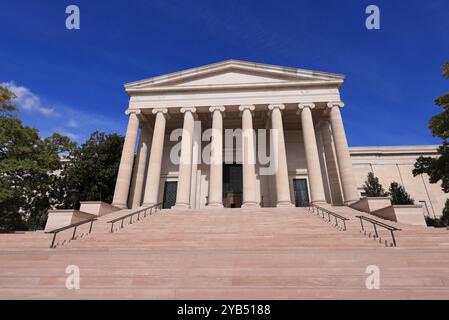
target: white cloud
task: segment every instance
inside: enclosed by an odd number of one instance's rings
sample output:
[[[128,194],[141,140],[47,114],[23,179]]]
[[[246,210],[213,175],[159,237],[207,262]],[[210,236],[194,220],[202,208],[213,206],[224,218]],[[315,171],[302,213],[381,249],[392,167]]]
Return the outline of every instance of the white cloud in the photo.
[[[120,132],[124,132],[123,122],[119,120],[114,119],[103,113],[96,113],[91,107],[88,112],[79,107],[75,108],[72,106],[56,101],[48,100],[48,98],[42,100],[48,101],[52,107],[50,108],[43,104],[40,97],[29,89],[23,86],[18,85],[13,81],[4,83],[0,83],[3,86],[14,92],[17,97],[15,102],[21,112],[18,114],[25,124],[37,128],[44,136],[48,136],[55,132],[62,134],[81,144],[93,131],[113,132],[115,131]],[[36,113],[41,113],[42,117],[35,116]]]
[[[78,122],[72,119],[68,121],[67,126],[67,127],[74,128],[78,127],[79,123],[78,125]]]
[[[27,111],[31,113],[36,112],[48,117],[52,116],[56,116],[58,115],[55,109],[53,108],[43,106],[39,97],[36,95],[29,89],[23,86],[17,86],[13,81],[6,83],[2,83],[1,85],[7,88],[14,93],[17,97],[15,100],[19,108]]]
[[[81,138],[80,137],[79,135],[66,130],[62,128],[54,128],[54,131],[64,136],[66,136],[72,140],[77,141]]]

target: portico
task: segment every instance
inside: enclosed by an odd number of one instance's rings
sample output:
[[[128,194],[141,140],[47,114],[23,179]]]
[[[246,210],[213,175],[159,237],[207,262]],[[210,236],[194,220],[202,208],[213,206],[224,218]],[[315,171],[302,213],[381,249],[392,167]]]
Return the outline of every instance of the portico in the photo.
[[[352,165],[340,110],[343,106],[339,90],[344,80],[343,76],[334,74],[230,60],[206,66],[127,84],[125,88],[130,97],[130,103],[126,113],[129,119],[115,191],[113,205],[121,208],[147,206],[171,199],[170,206],[181,209],[206,207],[217,208],[241,206],[246,208],[257,207],[280,207],[299,206],[310,201],[314,203],[327,202],[337,205],[348,204],[359,199],[352,170]],[[268,129],[266,142],[260,137],[259,131]],[[176,184],[176,196],[173,188],[167,191],[167,183]],[[270,155],[269,161],[265,161],[261,154]],[[241,178],[241,190],[237,185]],[[223,178],[234,180],[225,182]],[[231,139],[228,134],[231,129]]]

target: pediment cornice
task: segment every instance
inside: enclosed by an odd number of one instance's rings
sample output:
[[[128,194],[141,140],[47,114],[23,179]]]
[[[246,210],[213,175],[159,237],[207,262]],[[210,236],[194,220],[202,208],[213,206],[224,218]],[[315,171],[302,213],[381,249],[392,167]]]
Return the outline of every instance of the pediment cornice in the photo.
[[[327,86],[340,87],[344,81],[344,76],[337,74],[292,68],[233,60],[225,61],[200,67],[177,72],[129,83],[124,86],[128,94],[150,92],[179,91],[212,90],[223,89],[242,89],[278,87],[302,87]]]

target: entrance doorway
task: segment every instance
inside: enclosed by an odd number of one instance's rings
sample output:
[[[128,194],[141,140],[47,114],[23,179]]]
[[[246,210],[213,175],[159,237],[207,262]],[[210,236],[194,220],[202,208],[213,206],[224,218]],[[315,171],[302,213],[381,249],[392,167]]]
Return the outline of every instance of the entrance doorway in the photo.
[[[223,200],[224,207],[229,208],[240,208],[242,205],[242,190],[243,186],[242,179],[242,164],[223,164],[223,194],[224,202]]]
[[[164,191],[163,204],[163,208],[165,209],[169,209],[173,207],[176,203],[177,187],[177,182],[173,182],[167,181],[165,183]]]
[[[293,181],[294,187],[295,203],[296,207],[307,207],[309,204],[309,197],[307,185],[307,180],[305,179],[294,179]]]

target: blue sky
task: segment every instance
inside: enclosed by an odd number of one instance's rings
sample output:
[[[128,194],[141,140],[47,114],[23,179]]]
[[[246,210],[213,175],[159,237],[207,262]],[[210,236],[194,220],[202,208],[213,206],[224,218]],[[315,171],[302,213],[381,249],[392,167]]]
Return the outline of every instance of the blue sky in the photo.
[[[345,74],[347,78],[341,95],[346,104],[343,113],[349,142],[351,146],[428,144],[439,143],[438,139],[432,138],[427,127],[428,118],[440,111],[433,102],[436,97],[448,91],[449,83],[441,78],[441,66],[449,60],[449,4],[448,0],[408,1],[399,0],[377,1],[332,1],[328,0],[284,1],[211,0],[207,1],[134,0],[124,1],[0,0],[0,83],[7,83],[21,94],[21,116],[27,124],[38,128],[44,137],[56,131],[68,135],[78,141],[83,141],[94,130],[124,133],[127,121],[124,113],[129,99],[123,88],[124,83],[232,58],[236,59]],[[70,31],[65,28],[65,7],[71,4],[79,5],[81,13],[81,31]],[[381,29],[373,31],[365,29],[365,8],[371,4],[378,5],[381,11]]]

